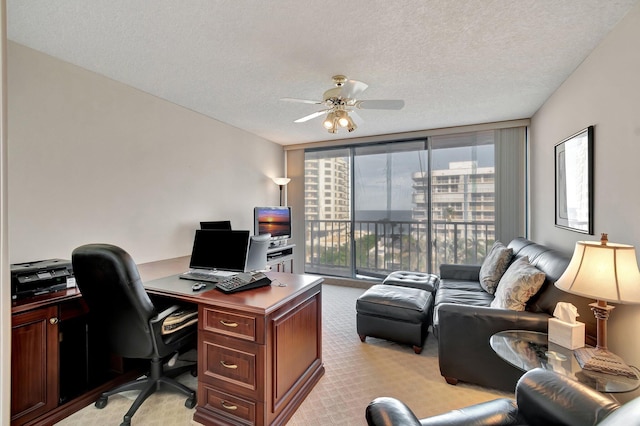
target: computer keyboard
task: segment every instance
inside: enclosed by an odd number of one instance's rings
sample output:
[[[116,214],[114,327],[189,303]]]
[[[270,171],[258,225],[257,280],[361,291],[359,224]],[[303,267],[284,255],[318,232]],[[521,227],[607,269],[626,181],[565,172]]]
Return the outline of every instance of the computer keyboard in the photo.
[[[221,291],[227,294],[267,286],[271,284],[271,280],[263,273],[241,273],[223,280],[217,283],[216,288]]]

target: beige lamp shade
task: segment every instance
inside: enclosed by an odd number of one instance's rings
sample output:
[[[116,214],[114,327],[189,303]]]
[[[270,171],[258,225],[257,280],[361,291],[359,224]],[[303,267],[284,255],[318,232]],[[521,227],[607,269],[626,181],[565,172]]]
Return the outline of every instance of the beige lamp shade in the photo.
[[[290,178],[282,177],[274,177],[272,179],[275,184],[282,186],[287,185],[291,180]]]
[[[565,272],[555,283],[556,287],[570,293],[590,298],[618,304],[640,304],[640,274],[636,258],[635,248],[629,245],[610,243],[580,241],[576,243],[573,256]]]

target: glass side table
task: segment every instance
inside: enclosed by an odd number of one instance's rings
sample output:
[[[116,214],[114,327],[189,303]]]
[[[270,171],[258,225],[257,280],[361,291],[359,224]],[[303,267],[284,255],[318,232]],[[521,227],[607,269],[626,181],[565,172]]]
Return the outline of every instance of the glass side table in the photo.
[[[585,370],[581,368],[571,350],[550,342],[546,333],[521,330],[509,330],[496,333],[490,339],[490,345],[497,355],[515,367],[523,371],[528,371],[535,368],[541,368],[559,373],[572,378],[601,392],[611,393],[630,392],[640,387],[640,379],[635,379]],[[633,367],[638,373],[640,378],[640,372],[637,368]]]

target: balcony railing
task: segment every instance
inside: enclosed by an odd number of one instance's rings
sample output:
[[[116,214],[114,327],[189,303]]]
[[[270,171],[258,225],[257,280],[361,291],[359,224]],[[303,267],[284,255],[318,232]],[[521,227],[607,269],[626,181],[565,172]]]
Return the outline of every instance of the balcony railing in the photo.
[[[329,275],[351,277],[355,275],[382,277],[395,270],[407,270],[429,272],[438,272],[440,263],[448,263],[477,264],[481,263],[495,238],[495,227],[493,223],[435,221],[430,224],[424,221],[355,221],[353,231],[349,220],[306,220],[306,233],[305,272]],[[355,259],[355,268],[351,267],[352,259]],[[355,258],[352,254],[352,246],[355,251]]]

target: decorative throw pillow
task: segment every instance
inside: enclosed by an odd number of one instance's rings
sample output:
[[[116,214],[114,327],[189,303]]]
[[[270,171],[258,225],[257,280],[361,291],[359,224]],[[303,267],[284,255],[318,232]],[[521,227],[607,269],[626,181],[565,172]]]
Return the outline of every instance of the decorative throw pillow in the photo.
[[[485,258],[483,262],[479,273],[480,283],[483,289],[489,293],[494,294],[497,286],[501,278],[507,269],[513,255],[513,250],[504,246],[501,242],[496,241]]]
[[[515,260],[509,267],[500,280],[496,291],[494,300],[491,303],[491,307],[507,309],[518,311],[524,311],[526,304],[530,298],[538,292],[545,280],[545,274],[529,263],[529,258],[525,256]]]

